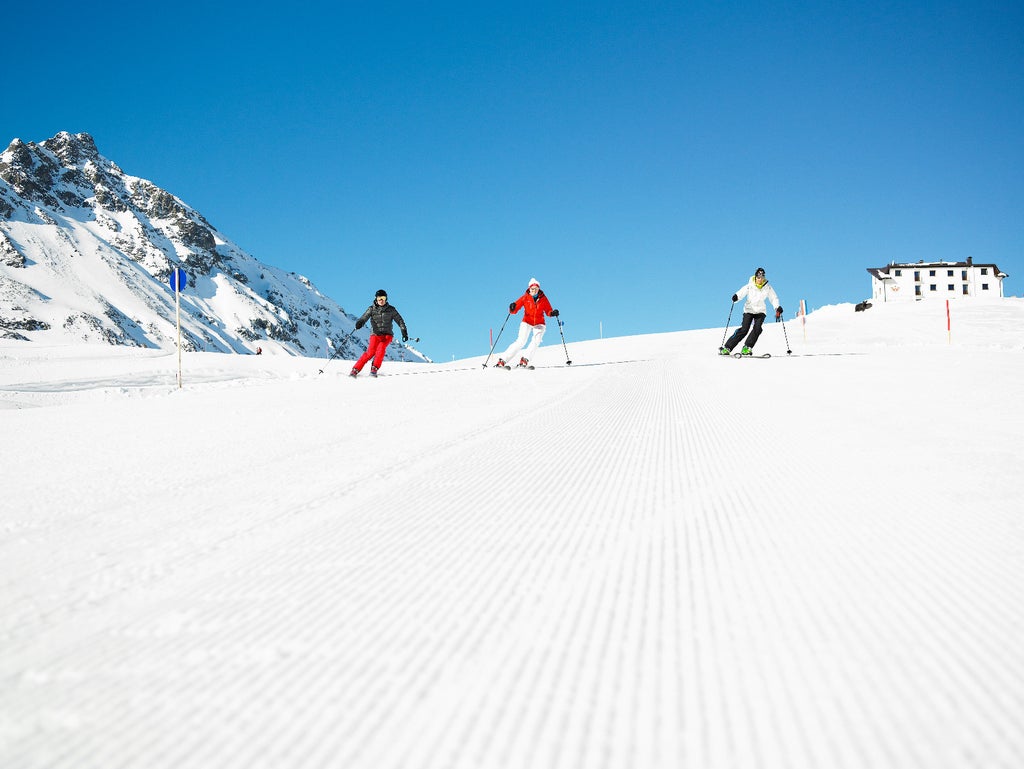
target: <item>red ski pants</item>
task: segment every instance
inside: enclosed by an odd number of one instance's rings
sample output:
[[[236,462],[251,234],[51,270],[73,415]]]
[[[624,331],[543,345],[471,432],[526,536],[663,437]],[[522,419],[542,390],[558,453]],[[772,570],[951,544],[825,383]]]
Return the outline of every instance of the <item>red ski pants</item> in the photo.
[[[378,369],[381,367],[387,346],[393,341],[393,335],[370,335],[366,352],[362,355],[354,365],[354,370],[361,371],[367,361],[373,358],[373,367]]]

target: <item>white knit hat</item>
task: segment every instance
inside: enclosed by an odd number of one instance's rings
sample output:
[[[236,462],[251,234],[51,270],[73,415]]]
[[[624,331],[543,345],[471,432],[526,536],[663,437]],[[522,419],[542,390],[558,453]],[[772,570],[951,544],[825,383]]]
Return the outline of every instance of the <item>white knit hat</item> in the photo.
[[[539,281],[535,278],[531,278],[528,284],[528,288],[529,288],[535,285],[536,285],[539,289],[540,285]]]

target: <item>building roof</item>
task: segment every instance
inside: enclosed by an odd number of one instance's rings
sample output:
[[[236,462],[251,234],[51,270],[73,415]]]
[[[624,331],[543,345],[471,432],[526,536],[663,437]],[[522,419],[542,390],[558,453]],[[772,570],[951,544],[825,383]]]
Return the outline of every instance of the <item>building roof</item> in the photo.
[[[986,267],[991,268],[997,277],[1005,278],[1009,276],[1000,270],[995,263],[976,263],[970,258],[966,261],[953,262],[943,261],[924,261],[899,263],[894,262],[884,267],[866,269],[874,277],[881,280],[889,277],[888,273],[893,269],[914,269],[943,267],[944,268],[965,268],[969,267],[980,268]]]

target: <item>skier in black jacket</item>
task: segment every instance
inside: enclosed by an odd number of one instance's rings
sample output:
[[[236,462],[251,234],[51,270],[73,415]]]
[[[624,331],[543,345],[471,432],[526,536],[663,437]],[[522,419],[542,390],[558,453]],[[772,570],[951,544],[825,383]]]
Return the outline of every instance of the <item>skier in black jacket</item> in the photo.
[[[361,329],[369,318],[371,326],[371,334],[366,352],[354,364],[350,376],[357,377],[367,361],[373,358],[370,375],[376,377],[382,364],[386,349],[394,339],[393,323],[397,323],[402,332],[402,342],[408,342],[408,331],[403,319],[397,309],[389,304],[386,291],[381,289],[376,292],[374,301],[356,322],[355,329]]]

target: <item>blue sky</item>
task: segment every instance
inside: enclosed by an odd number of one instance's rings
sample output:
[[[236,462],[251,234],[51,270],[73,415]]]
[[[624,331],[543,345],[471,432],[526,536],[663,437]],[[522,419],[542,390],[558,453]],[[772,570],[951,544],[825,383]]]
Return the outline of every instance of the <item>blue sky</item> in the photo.
[[[1015,3],[657,2],[419,2],[197,3],[185,0],[170,5],[49,3],[45,13],[22,5],[5,12],[7,74],[0,140],[42,141],[63,130],[93,134],[100,151],[128,173],[152,180],[199,210],[230,239],[265,263],[303,274],[352,313],[362,312],[377,288],[386,288],[424,352],[438,360],[486,353],[513,300],[535,276],[563,316],[567,342],[628,334],[723,326],[735,291],[759,265],[765,267],[790,318],[801,298],[813,306],[863,300],[871,290],[865,268],[921,259],[993,261],[1008,274],[1006,294],[1024,294],[1024,6]],[[561,345],[550,332],[544,346]]]

